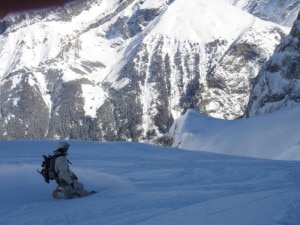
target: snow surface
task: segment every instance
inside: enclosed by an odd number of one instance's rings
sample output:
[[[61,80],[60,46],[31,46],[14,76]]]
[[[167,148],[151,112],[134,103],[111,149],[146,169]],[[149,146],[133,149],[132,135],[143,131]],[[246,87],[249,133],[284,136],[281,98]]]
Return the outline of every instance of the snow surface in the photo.
[[[264,158],[268,159],[291,160],[300,160],[300,122],[299,117],[300,111],[300,107],[298,106],[281,110],[271,114],[267,114],[247,119],[242,119],[231,121],[212,118],[204,116],[193,110],[189,110],[186,114],[177,120],[173,125],[170,132],[175,136],[175,140],[173,146],[189,150],[204,151],[225,154]]]
[[[104,91],[101,86],[98,86],[94,87],[93,85],[87,84],[83,84],[82,87],[83,96],[85,96],[86,101],[84,101],[84,110],[86,114],[94,118],[95,118],[97,113],[97,109],[102,105],[107,97],[106,93]]]
[[[285,1],[279,0],[225,0],[235,6],[254,15],[258,16],[262,19],[269,21],[285,26],[291,27],[297,17],[300,6],[300,0],[283,0]]]
[[[214,40],[218,38],[226,39],[230,40],[236,38],[236,35],[242,31],[249,28],[254,21],[254,17],[249,14],[242,11],[231,5],[225,1],[215,0],[206,1],[200,0],[189,1],[187,5],[185,0],[177,0],[171,4],[166,12],[162,16],[159,22],[152,32],[154,33],[163,34],[167,36],[176,37],[176,39],[184,41],[189,40],[201,43],[206,43]]]
[[[50,193],[57,187],[54,182],[47,184],[36,171],[40,166],[42,154],[50,154],[56,147],[57,142],[49,140],[31,141],[0,141],[0,178],[2,182],[0,188],[0,224],[10,225],[33,224],[64,225],[68,224],[111,225],[151,225],[155,224],[166,225],[256,225],[260,224],[277,225],[281,224],[300,225],[300,162],[241,157],[198,151],[186,151],[176,148],[160,147],[146,144],[117,142],[113,143],[104,143],[70,140],[69,158],[72,163],[72,169],[89,190],[96,190],[100,192],[90,197],[68,200],[53,200]],[[250,141],[243,141],[247,137],[254,143],[259,136],[268,137],[265,141],[258,139],[260,152],[280,148],[275,144],[293,144],[297,141],[286,137],[292,133],[299,137],[299,125],[295,119],[295,114],[299,113],[300,108],[293,108],[277,114],[266,115],[255,120],[251,119],[236,121],[223,121],[201,116],[192,111],[188,112],[190,120],[189,127],[185,126],[180,127],[181,130],[199,135],[199,123],[195,123],[196,118],[207,123],[201,134],[212,140],[211,145],[218,149],[223,144],[225,153],[228,145],[221,140],[212,138],[221,136],[213,131],[222,130],[224,135],[233,147],[237,142],[241,150],[248,147]],[[294,119],[295,125],[291,124],[289,118]],[[270,127],[267,134],[265,125]],[[240,132],[242,127],[248,132]],[[275,141],[272,146],[268,141]]]

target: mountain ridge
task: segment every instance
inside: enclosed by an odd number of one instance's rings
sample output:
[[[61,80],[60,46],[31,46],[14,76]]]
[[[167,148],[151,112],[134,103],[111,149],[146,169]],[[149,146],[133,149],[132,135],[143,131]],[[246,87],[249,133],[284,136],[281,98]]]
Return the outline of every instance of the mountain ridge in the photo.
[[[108,141],[121,140],[160,143],[164,142],[164,134],[168,132],[174,120],[190,108],[195,108],[207,115],[229,119],[233,119],[243,116],[252,84],[252,79],[257,75],[258,69],[266,59],[270,57],[276,47],[288,32],[287,28],[249,16],[249,22],[242,31],[236,28],[237,35],[224,29],[229,34],[229,39],[211,36],[203,43],[166,35],[157,30],[159,24],[167,31],[166,23],[170,18],[163,18],[168,13],[174,19],[177,11],[172,9],[185,7],[186,12],[194,12],[191,5],[182,4],[181,0],[156,2],[131,0],[119,2],[89,0],[75,2],[64,8],[55,8],[48,11],[41,11],[31,14],[19,14],[7,22],[7,27],[0,37],[2,67],[0,69],[0,110],[0,135],[1,139],[38,138],[65,138]],[[216,19],[222,13],[231,13],[242,25],[246,15],[224,1],[227,10],[215,14]],[[210,14],[216,7],[216,0],[209,3],[200,0],[194,0],[193,5],[202,5],[205,13]],[[200,14],[194,14],[195,18],[202,18]],[[212,31],[219,28],[213,24]]]
[[[300,64],[299,66],[300,58],[300,10],[298,16],[288,36],[279,44],[270,58],[263,66],[258,75],[250,96],[249,102],[246,113],[247,118],[267,113],[271,113],[287,107],[298,105],[300,101]]]

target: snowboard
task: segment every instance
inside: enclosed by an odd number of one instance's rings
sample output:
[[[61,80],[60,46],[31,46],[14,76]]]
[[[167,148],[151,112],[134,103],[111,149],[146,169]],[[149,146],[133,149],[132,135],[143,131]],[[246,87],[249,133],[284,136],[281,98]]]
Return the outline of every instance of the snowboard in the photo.
[[[59,188],[55,189],[52,193],[52,197],[55,199],[65,199],[64,190],[63,188]],[[94,191],[90,191],[88,196],[98,193],[99,192]],[[79,198],[79,196],[75,194],[74,195],[71,199],[75,198]]]

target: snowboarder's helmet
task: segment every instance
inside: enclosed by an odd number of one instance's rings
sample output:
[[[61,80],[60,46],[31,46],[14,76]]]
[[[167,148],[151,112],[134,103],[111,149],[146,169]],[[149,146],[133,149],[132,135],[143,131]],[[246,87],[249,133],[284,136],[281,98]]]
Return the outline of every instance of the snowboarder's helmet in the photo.
[[[59,149],[66,149],[66,151],[69,147],[69,144],[65,141],[60,141],[58,144]]]

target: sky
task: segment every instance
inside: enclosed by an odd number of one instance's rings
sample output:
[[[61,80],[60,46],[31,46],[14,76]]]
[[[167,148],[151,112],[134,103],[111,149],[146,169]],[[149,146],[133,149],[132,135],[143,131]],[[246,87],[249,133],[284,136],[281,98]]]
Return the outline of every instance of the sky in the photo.
[[[183,136],[184,145],[182,148],[166,147],[137,143],[116,142],[110,143],[69,140],[70,146],[68,158],[72,163],[71,167],[87,190],[95,190],[99,193],[87,197],[68,200],[52,198],[51,193],[56,187],[55,181],[47,184],[36,170],[41,168],[42,154],[51,154],[57,147],[57,140],[34,140],[0,141],[0,179],[4,181],[0,187],[0,224],[13,225],[45,224],[50,225],[106,225],[151,225],[155,224],[166,225],[231,225],[235,224],[244,225],[299,225],[300,217],[300,160],[288,160],[263,158],[259,155],[251,157],[240,156],[238,150],[231,154],[226,153],[227,146],[221,138],[216,141],[216,135],[211,131],[219,129],[230,131],[225,136],[233,147],[238,142],[243,156],[242,147],[247,148],[246,136],[254,141],[259,136],[265,136],[264,127],[273,124],[267,138],[259,140],[259,150],[268,152],[272,149],[277,152],[287,150],[278,145],[269,145],[270,138],[278,139],[277,144],[290,142],[297,147],[293,138],[287,139],[287,130],[298,135],[299,126],[293,126],[286,130],[284,124],[291,125],[287,117],[294,117],[298,108],[292,108],[273,114],[266,115],[259,122],[255,119],[247,119],[247,125],[237,126],[234,121],[223,122],[198,114],[194,111],[188,113],[183,120],[178,128]],[[204,136],[213,148],[214,143],[220,154],[202,150],[203,146],[199,145],[198,149],[188,150],[189,146],[185,138],[187,133],[192,134],[193,131],[194,139],[188,138],[194,149],[195,140]],[[275,132],[282,129],[281,137]],[[187,120],[191,120],[187,128]],[[248,132],[240,132],[247,128]],[[221,152],[223,142],[224,152]],[[207,127],[201,128],[204,123]],[[280,126],[277,120],[281,121]]]

